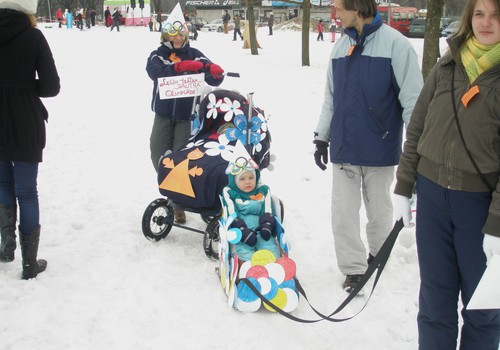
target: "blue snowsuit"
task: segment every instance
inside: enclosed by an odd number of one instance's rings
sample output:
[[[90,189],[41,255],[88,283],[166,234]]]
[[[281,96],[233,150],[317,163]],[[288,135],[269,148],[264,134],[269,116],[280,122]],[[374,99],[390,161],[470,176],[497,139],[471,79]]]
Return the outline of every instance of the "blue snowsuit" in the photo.
[[[250,230],[255,230],[259,224],[260,217],[265,213],[272,213],[271,193],[269,187],[259,183],[260,175],[260,171],[255,169],[256,175],[256,186],[254,190],[248,193],[241,191],[237,186],[234,175],[230,174],[228,176],[229,184],[223,190],[223,198],[229,215],[236,213],[237,217],[243,219]],[[237,243],[235,247],[238,258],[243,261],[250,260],[254,252],[258,250],[266,249],[272,252],[277,260],[280,256],[279,250],[273,237],[266,241],[262,238],[260,234],[257,234],[257,244],[253,247],[241,242]]]

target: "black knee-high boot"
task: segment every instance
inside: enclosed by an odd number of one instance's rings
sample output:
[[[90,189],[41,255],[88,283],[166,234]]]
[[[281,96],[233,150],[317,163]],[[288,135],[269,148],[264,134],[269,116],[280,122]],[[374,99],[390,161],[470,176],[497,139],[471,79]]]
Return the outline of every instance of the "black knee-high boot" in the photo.
[[[41,228],[39,224],[33,231],[30,235],[25,235],[19,230],[20,234],[23,265],[22,279],[28,279],[35,278],[37,275],[45,270],[47,266],[47,261],[42,259],[37,259],[37,255],[39,242],[40,230]]]
[[[15,256],[14,254],[16,247],[16,240],[15,229],[16,225],[17,213],[16,206],[9,206],[0,204],[0,234],[1,238],[0,249],[0,262],[9,262],[13,261]]]

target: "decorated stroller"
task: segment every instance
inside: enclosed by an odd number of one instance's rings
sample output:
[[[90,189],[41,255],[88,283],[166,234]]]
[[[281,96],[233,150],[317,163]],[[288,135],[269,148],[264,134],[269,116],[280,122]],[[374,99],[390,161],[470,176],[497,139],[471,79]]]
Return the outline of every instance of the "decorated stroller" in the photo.
[[[144,213],[142,223],[143,234],[149,239],[157,241],[166,238],[173,226],[199,233],[204,235],[203,244],[205,253],[209,258],[218,259],[219,253],[218,245],[219,239],[218,229],[221,206],[219,195],[227,184],[227,176],[225,172],[229,162],[241,155],[250,154],[261,170],[270,165],[270,148],[271,138],[267,125],[267,121],[262,110],[252,105],[252,94],[248,99],[234,91],[219,89],[207,94],[194,109],[193,118],[193,132],[189,143],[184,149],[164,155],[160,163],[158,174],[159,192],[167,198],[159,198],[150,203]],[[200,215],[208,225],[205,231],[174,223],[174,206]]]
[[[228,211],[220,195],[229,181],[225,170],[238,159],[251,159],[260,170],[270,166],[270,150],[271,138],[264,113],[260,108],[253,106],[252,95],[247,99],[237,92],[219,89],[208,93],[194,109],[193,118],[193,135],[185,148],[173,153],[167,153],[161,160],[158,175],[159,192],[167,198],[159,198],[150,203],[143,214],[142,227],[144,235],[149,239],[160,240],[166,237],[173,226],[204,234],[203,245],[205,254],[210,258],[218,261],[217,271],[229,305],[243,311],[257,311],[262,304],[270,311],[276,311],[264,301],[270,301],[279,308],[285,311],[292,311],[297,305],[299,299],[294,286],[295,264],[288,257],[288,249],[282,224],[284,216],[283,204],[277,196],[272,196],[273,213],[276,219],[276,240],[281,257],[277,260],[271,252],[266,250],[259,250],[253,254],[251,261],[240,262],[233,246],[239,241],[237,229],[230,228],[236,214],[228,215]],[[174,206],[200,215],[208,225],[205,231],[174,223]]]

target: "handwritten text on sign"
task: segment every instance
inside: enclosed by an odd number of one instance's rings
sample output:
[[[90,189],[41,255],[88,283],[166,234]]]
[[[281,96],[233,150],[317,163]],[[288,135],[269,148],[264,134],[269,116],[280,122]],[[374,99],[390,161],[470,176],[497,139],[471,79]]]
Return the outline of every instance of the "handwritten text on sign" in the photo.
[[[160,99],[169,99],[183,97],[187,97],[198,96],[202,94],[204,85],[204,72],[199,74],[185,75],[168,77],[164,77],[158,78],[158,83],[159,93]]]

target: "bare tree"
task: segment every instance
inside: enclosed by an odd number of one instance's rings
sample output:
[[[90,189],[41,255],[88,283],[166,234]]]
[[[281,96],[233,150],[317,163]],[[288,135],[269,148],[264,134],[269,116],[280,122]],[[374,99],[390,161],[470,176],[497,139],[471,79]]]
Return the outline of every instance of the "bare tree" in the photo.
[[[253,0],[246,0],[246,4],[247,8],[249,32],[250,44],[251,54],[254,55],[258,55],[257,40],[256,35],[255,24],[254,9],[254,5]]]
[[[436,63],[440,56],[439,44],[440,30],[440,24],[444,5],[446,0],[428,0],[427,17],[426,19],[424,45],[422,64],[422,73],[425,80],[433,67]]]
[[[303,0],[303,8],[302,31],[302,66],[310,66],[309,47],[309,43],[310,21],[310,11],[311,5],[310,0]]]

